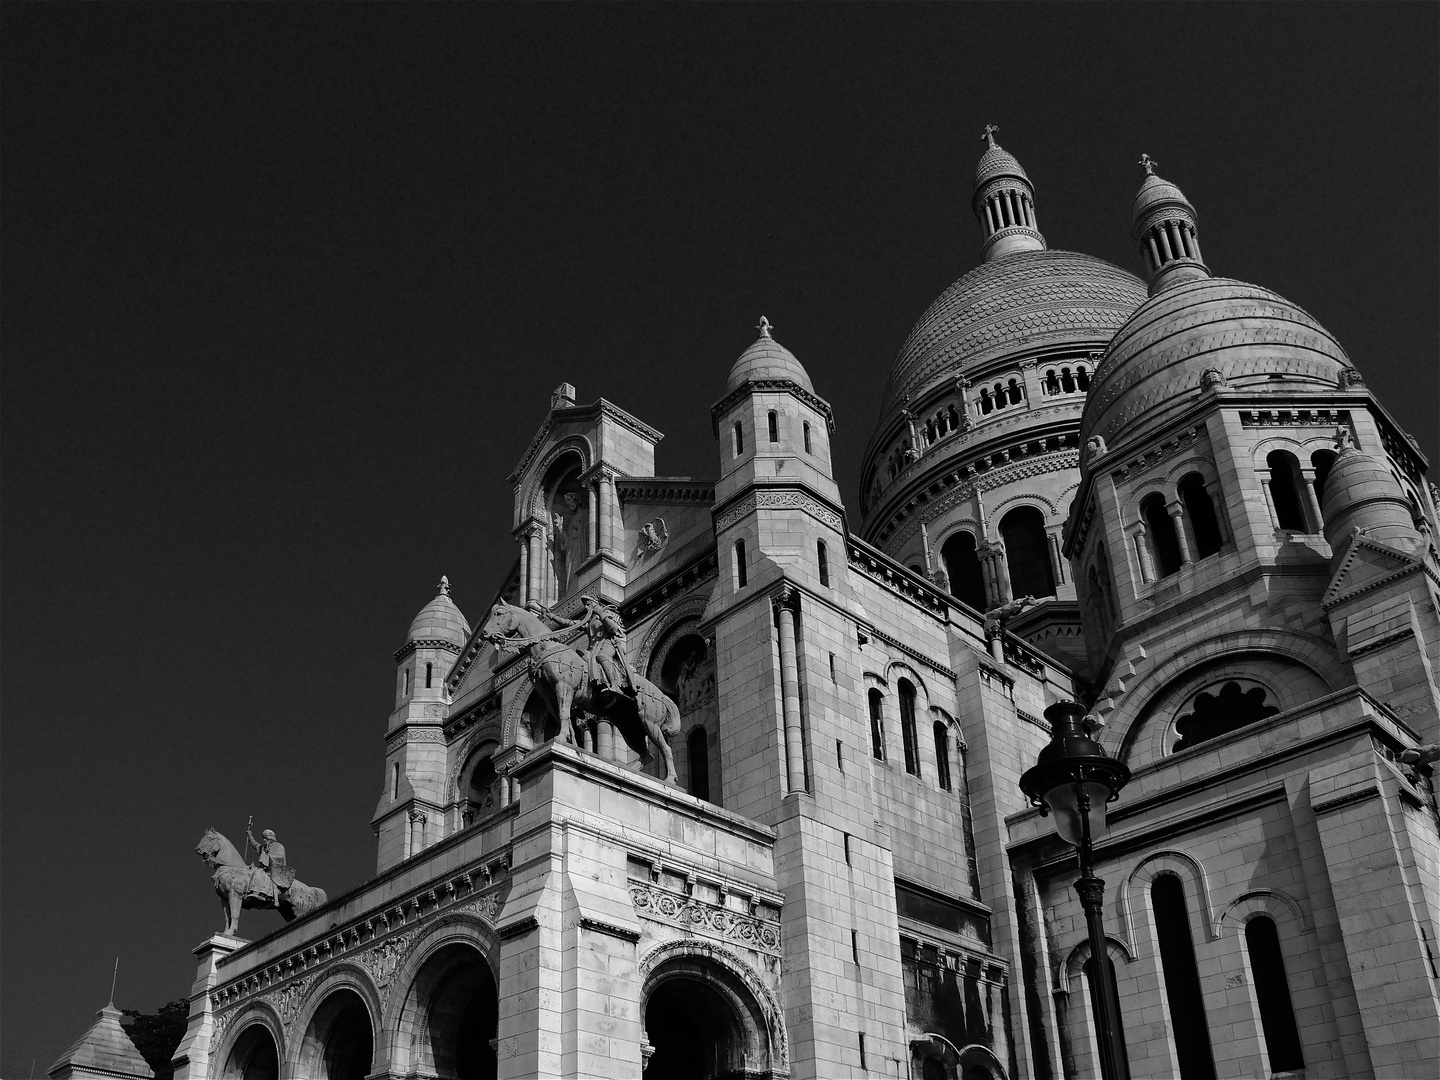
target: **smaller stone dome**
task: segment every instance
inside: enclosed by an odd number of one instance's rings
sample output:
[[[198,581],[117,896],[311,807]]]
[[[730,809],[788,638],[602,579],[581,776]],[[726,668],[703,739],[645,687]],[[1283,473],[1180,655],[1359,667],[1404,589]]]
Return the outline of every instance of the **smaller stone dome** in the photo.
[[[1155,209],[1165,206],[1182,206],[1193,215],[1195,211],[1178,186],[1152,173],[1146,176],[1134,200],[1132,212],[1132,221],[1138,222]]]
[[[814,393],[814,389],[808,374],[795,356],[771,337],[771,327],[767,318],[762,317],[759,325],[760,335],[739,357],[731,368],[727,381],[727,392],[736,390],[749,381],[788,380],[797,383],[807,392]]]
[[[983,186],[998,177],[1014,177],[1029,183],[1028,176],[1016,157],[998,145],[992,142],[977,163],[973,189],[978,192]]]
[[[1344,542],[1358,529],[1376,540],[1409,551],[1420,543],[1420,536],[1415,528],[1411,507],[1398,481],[1385,464],[1350,445],[1341,450],[1325,480],[1322,496],[1322,513],[1325,521],[1324,534],[1335,553],[1333,558],[1338,560]]]
[[[447,577],[442,577],[438,595],[417,614],[408,631],[407,642],[441,640],[462,648],[470,636],[471,627],[457,606],[450,597],[450,587]]]

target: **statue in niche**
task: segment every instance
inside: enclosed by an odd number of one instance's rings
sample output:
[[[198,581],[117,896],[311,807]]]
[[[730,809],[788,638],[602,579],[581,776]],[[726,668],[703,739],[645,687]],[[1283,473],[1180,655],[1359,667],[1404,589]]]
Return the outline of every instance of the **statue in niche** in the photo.
[[[715,698],[715,668],[705,647],[697,638],[681,660],[675,676],[675,689],[677,701],[682,715],[688,715],[702,708]]]
[[[668,530],[663,518],[658,517],[652,521],[645,524],[640,531],[640,546],[643,552],[651,554],[659,551],[668,538]]]
[[[586,535],[587,527],[586,514],[578,494],[572,490],[560,496],[560,506],[552,511],[551,543],[553,552],[553,564],[559,595],[566,596],[571,586],[576,572],[586,553]]]
[[[206,829],[195,851],[215,871],[212,880],[226,917],[225,934],[234,935],[237,929],[239,913],[244,908],[268,908],[278,910],[287,923],[310,913],[326,903],[328,897],[323,889],[307,886],[296,878],[285,857],[285,851],[271,830],[264,830],[261,841],[255,842],[247,823],[247,837],[259,850],[256,865],[249,864],[228,839],[212,828]]]

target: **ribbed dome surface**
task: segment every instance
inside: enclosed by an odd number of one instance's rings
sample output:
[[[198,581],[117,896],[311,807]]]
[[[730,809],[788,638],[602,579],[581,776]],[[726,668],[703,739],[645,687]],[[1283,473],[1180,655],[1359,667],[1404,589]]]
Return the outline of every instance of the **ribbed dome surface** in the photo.
[[[792,380],[813,394],[813,386],[807,373],[796,357],[786,348],[770,337],[762,335],[743,352],[733,365],[727,380],[727,391],[733,391],[748,381],[757,380]]]
[[[462,648],[470,636],[471,628],[463,615],[446,591],[442,591],[416,616],[409,629],[407,642],[416,641],[443,640]]]
[[[907,395],[916,395],[941,377],[953,377],[963,368],[1003,355],[1042,347],[1069,344],[1103,346],[1147,296],[1145,286],[1137,277],[1112,264],[1084,254],[1055,250],[1020,252],[976,267],[949,287],[916,323],[893,366],[881,406],[882,423]]]
[[[1168,416],[1190,405],[1201,391],[1201,375],[1211,369],[1218,371],[1230,385],[1293,394],[1299,381],[1334,387],[1348,361],[1338,342],[1303,309],[1267,289],[1230,279],[1206,278],[1181,283],[1159,293],[1141,306],[1117,333],[1093,375],[1081,423],[1081,444],[1097,433],[1109,443],[1157,426]]]
[[[1418,539],[1409,502],[1399,483],[1386,465],[1378,460],[1351,447],[1339,454],[1326,479],[1322,495],[1322,514],[1325,521],[1324,534],[1338,557],[1340,545],[1357,529],[1362,529],[1377,539],[1408,546]]]
[[[986,150],[977,164],[973,190],[978,191],[982,186],[998,176],[1009,176],[1022,178],[1028,182],[1028,177],[1016,158],[997,144],[991,146]]]

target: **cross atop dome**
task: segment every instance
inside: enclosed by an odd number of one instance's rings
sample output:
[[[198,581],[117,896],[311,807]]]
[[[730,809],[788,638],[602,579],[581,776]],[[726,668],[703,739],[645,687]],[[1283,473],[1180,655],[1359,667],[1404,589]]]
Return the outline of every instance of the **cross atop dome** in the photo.
[[[768,339],[772,337],[771,332],[771,325],[768,319],[762,315],[756,328],[759,332],[760,337]]]
[[[1155,169],[1158,163],[1147,154],[1142,153],[1138,163],[1144,171],[1146,176],[1151,176],[1155,175]]]
[[[982,141],[986,141],[990,148],[995,148],[997,145],[994,135],[1001,129],[996,125],[988,124],[983,128]]]
[[[450,584],[448,580],[448,576],[442,575],[439,585],[439,594],[446,596],[450,595]]]

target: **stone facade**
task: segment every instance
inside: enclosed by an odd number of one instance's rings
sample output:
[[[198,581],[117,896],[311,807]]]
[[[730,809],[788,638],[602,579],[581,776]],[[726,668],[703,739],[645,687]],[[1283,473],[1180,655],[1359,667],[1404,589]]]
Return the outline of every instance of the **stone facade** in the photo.
[[[573,619],[585,594],[619,608],[629,664],[677,703],[676,783],[661,782],[655,756],[600,719],[561,739],[525,656],[496,649],[480,611],[472,628],[443,586],[396,652],[396,699],[386,725],[375,878],[257,942],[219,936],[204,942],[177,1077],[242,1077],[1054,1077],[1098,1074],[1084,916],[1073,890],[1075,855],[1022,796],[1017,781],[1049,739],[1046,707],[1076,697],[1094,712],[1103,745],[1133,770],[1096,855],[1130,1076],[1430,1076],[1440,1050],[1440,844],[1425,747],[1440,741],[1440,572],[1425,464],[1319,324],[1272,293],[1209,276],[1184,195],[1148,174],[1135,213],[1150,284],[1089,257],[1045,250],[1028,178],[991,134],[974,189],[986,262],[936,301],[901,352],[864,465],[861,529],[851,533],[830,463],[834,421],[803,367],[763,323],[712,411],[720,467],[715,482],[654,476],[655,430],[604,399],[582,406],[567,383],[511,476],[517,561],[497,595]],[[1000,626],[983,613],[1029,591],[1041,602]]]

